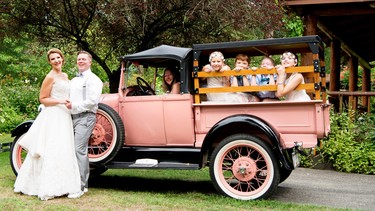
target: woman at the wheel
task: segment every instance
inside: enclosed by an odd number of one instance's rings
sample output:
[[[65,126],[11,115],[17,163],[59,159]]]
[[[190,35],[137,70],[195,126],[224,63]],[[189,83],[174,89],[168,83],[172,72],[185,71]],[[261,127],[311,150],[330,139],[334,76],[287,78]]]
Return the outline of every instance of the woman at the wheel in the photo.
[[[176,70],[172,68],[166,68],[163,75],[163,88],[165,93],[170,94],[179,94],[180,92],[180,81],[179,72]]]

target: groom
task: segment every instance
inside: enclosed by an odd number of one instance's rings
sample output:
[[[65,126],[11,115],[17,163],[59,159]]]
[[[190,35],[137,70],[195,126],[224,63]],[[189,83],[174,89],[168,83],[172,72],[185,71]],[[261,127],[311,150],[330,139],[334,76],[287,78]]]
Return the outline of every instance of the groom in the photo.
[[[72,198],[78,198],[88,191],[89,168],[88,149],[88,143],[96,122],[96,112],[98,108],[98,105],[102,91],[103,83],[91,70],[92,58],[91,54],[85,51],[80,51],[77,55],[77,64],[79,72],[79,75],[71,80],[70,95],[70,102],[66,103],[67,108],[71,110],[74,130],[74,134],[75,146],[81,180],[81,192],[76,194],[72,194],[67,197]]]

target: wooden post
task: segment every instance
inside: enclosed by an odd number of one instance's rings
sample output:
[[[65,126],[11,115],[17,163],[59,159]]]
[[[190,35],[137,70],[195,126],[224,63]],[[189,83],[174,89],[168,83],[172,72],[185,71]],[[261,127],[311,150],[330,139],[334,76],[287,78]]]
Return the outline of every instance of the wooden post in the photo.
[[[329,90],[332,91],[339,91],[340,87],[340,63],[341,47],[341,43],[338,39],[333,39],[330,44],[330,50],[331,48],[330,55],[330,79]],[[334,106],[335,113],[336,112],[340,110],[340,101],[336,98],[338,97],[333,97],[331,102]]]
[[[316,35],[317,33],[317,19],[315,15],[312,15],[310,14],[306,16],[304,20],[304,25],[306,26],[304,31],[304,35]],[[303,53],[302,56],[300,64],[302,66],[307,66],[312,65],[312,53]]]
[[[354,55],[350,55],[349,58],[348,64],[349,72],[349,91],[353,92],[356,91],[357,91],[358,81],[358,58],[353,56]],[[357,97],[350,96],[349,99],[349,104],[351,104],[351,108],[355,111],[357,107]]]
[[[371,70],[364,67],[361,68],[363,68],[362,77],[362,91],[367,92],[367,91],[371,91]],[[362,105],[365,107],[367,107],[367,111],[369,114],[371,110],[370,97],[368,96],[363,96],[362,99]]]
[[[317,34],[317,19],[315,15],[314,15],[309,14],[305,16],[304,21],[305,28],[304,33],[305,36],[309,35],[313,35]],[[302,66],[309,66],[313,64],[313,57],[312,53],[302,53],[301,56],[300,61],[301,59],[300,64]],[[312,83],[311,79],[307,78],[305,78],[305,82],[308,83]],[[312,93],[308,93],[308,94],[312,100],[314,97]]]

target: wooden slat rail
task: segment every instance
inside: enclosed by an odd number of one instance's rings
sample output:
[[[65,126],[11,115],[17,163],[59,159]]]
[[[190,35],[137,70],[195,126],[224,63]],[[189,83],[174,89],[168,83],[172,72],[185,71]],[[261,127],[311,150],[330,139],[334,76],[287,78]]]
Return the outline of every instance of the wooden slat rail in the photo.
[[[339,112],[342,112],[343,110],[344,105],[343,98],[344,96],[348,96],[349,98],[349,102],[351,102],[351,104],[349,104],[351,107],[351,109],[356,110],[357,108],[358,97],[363,97],[367,98],[367,107],[367,112],[370,113],[371,111],[371,107],[370,98],[375,96],[375,92],[369,91],[370,92],[362,91],[328,91],[327,94],[331,96],[337,96],[339,99]]]
[[[218,76],[230,76],[245,75],[268,74],[273,74],[277,73],[276,68],[271,69],[259,68],[255,70],[242,70],[238,71],[232,70],[221,72],[211,72],[209,73],[200,71],[196,73],[194,84],[196,88],[196,92],[195,99],[196,103],[200,103],[200,94],[212,93],[231,92],[248,92],[271,91],[277,91],[277,85],[253,86],[226,87],[204,88],[199,87],[199,79]],[[292,67],[286,68],[286,73],[291,73],[298,72],[303,74],[305,78],[310,78],[312,79],[310,83],[301,84],[295,89],[299,90],[304,89],[308,92],[314,94],[316,100],[320,100],[320,87],[316,88],[316,84],[320,84],[320,77],[319,72],[314,72],[314,66],[300,66],[298,67]]]
[[[225,87],[205,88],[199,88],[199,92],[200,94],[213,93],[232,92],[250,92],[269,91],[276,91],[277,89],[277,85],[266,85],[264,86],[250,86],[230,87]],[[307,84],[303,84],[299,85],[296,89],[299,90],[303,89],[313,91],[315,91],[313,83],[309,83]]]
[[[371,92],[355,91],[328,91],[328,95],[338,96],[342,95],[343,96],[375,96],[375,92]]]

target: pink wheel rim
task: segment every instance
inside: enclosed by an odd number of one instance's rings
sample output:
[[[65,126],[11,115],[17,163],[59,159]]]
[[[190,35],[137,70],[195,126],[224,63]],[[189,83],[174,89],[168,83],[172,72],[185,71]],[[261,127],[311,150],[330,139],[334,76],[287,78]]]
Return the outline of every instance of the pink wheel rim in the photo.
[[[240,157],[234,161],[232,168],[233,175],[240,181],[245,182],[250,180],[253,179],[256,173],[257,169],[256,164],[253,159],[246,157]]]
[[[89,153],[89,158],[99,158],[105,155],[110,152],[112,148],[113,148],[112,143],[114,143],[114,130],[110,122],[105,116],[100,113],[97,113],[97,122],[94,128],[93,133],[90,139],[89,144],[88,155]]]
[[[25,150],[20,146],[18,144],[16,154],[16,161],[18,169],[20,169],[24,160],[23,156],[22,158],[22,152]]]
[[[254,195],[262,191],[268,183],[270,179],[269,172],[270,171],[267,166],[271,165],[268,160],[264,158],[264,156],[261,151],[257,150],[255,147],[247,145],[237,145],[232,147],[225,151],[220,161],[221,167],[219,170],[220,179],[222,183],[226,188],[237,195],[245,196]]]

